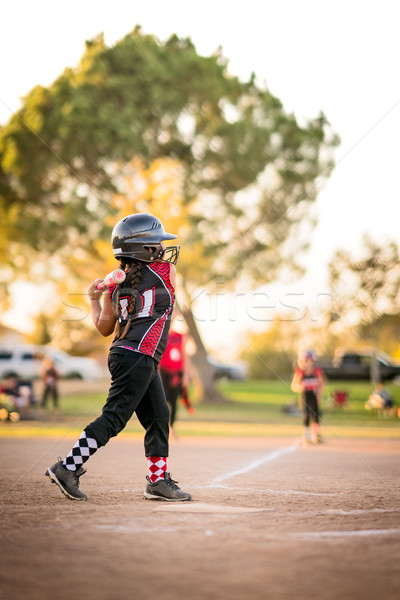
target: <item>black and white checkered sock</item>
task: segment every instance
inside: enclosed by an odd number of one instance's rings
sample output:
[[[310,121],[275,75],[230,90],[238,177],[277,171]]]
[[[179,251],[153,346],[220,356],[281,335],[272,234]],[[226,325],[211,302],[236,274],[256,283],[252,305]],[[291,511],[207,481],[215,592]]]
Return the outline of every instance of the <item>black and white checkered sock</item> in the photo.
[[[62,464],[69,470],[74,471],[78,469],[84,463],[95,453],[98,448],[97,441],[93,438],[87,437],[86,433],[84,430],[78,440],[64,460]]]

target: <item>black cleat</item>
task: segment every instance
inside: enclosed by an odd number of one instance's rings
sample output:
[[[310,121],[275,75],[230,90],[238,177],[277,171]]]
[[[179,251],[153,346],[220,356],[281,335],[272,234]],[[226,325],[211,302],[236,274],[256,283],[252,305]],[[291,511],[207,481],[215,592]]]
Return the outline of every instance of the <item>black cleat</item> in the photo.
[[[56,483],[64,494],[69,498],[73,500],[86,500],[87,498],[86,494],[79,489],[79,477],[87,471],[81,467],[75,471],[72,471],[63,466],[61,459],[51,467],[46,470],[45,475],[51,479],[52,483]]]
[[[172,480],[169,473],[165,472],[163,480],[159,480],[153,484],[148,476],[146,478],[148,481],[144,494],[144,498],[151,500],[160,500],[169,502],[190,501],[192,498],[191,494],[185,492],[178,487],[176,481]]]

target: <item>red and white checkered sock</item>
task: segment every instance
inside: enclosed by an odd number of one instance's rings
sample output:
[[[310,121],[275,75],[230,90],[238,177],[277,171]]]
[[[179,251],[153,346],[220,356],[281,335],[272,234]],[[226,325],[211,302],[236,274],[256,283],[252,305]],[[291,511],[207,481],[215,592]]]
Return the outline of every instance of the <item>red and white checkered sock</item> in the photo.
[[[147,459],[149,470],[149,477],[151,482],[154,483],[163,479],[164,479],[164,474],[166,470],[167,466],[167,457],[152,457],[147,457]]]

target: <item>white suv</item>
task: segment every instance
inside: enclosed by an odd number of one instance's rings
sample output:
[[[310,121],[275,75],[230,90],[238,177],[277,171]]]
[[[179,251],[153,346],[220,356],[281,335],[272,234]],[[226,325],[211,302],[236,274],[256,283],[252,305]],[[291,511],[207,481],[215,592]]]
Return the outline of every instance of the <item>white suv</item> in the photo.
[[[106,375],[100,364],[94,359],[83,357],[73,357],[58,349],[45,346],[31,346],[25,345],[12,348],[8,347],[0,347],[0,378],[4,378],[10,375],[14,375],[22,379],[31,379],[38,378],[44,356],[48,356],[52,358],[61,377],[70,379],[75,378],[89,380],[100,379]]]

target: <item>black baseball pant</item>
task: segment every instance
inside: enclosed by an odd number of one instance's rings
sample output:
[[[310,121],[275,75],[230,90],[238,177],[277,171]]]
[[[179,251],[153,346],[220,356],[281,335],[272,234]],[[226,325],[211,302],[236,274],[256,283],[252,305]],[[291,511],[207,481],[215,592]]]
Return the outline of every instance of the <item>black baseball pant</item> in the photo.
[[[303,425],[307,427],[312,423],[319,423],[319,410],[318,401],[316,395],[312,392],[306,392],[303,397]]]
[[[46,384],[44,389],[42,398],[41,407],[46,408],[47,406],[48,396],[52,397],[53,401],[53,404],[54,408],[58,408],[59,402],[59,398],[57,386],[52,384]]]
[[[123,430],[135,411],[139,421],[146,431],[144,440],[145,452],[146,457],[153,456],[168,457],[169,411],[158,370],[158,365],[152,357],[132,351],[118,348],[110,351],[108,365],[111,375],[111,384],[106,404],[103,408],[102,415],[85,428],[86,435],[95,439],[99,447],[103,446],[113,437]]]

